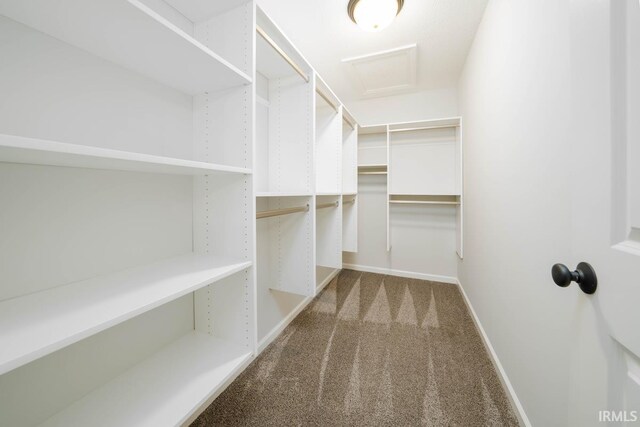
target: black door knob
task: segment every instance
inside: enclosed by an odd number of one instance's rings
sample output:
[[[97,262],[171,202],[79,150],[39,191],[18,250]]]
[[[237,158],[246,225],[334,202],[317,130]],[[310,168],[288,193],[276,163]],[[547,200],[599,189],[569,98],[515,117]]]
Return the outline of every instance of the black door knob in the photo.
[[[583,292],[587,294],[594,294],[597,288],[597,277],[595,271],[591,265],[585,262],[581,262],[573,272],[563,264],[555,264],[552,268],[552,277],[554,281],[558,286],[565,287],[569,286],[572,281],[575,281]]]

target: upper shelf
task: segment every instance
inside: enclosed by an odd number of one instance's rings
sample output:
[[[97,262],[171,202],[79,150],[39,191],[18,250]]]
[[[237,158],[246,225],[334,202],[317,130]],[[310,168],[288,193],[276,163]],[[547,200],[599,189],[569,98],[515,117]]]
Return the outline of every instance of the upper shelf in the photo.
[[[460,126],[461,121],[460,117],[454,117],[450,118],[438,119],[415,122],[410,122],[390,124],[389,127],[389,132],[401,132],[425,130],[443,128],[454,128]]]
[[[203,256],[190,254],[184,256],[85,280],[0,302],[0,362],[0,375],[159,306],[238,272],[251,266],[251,262],[207,255]]]
[[[138,0],[3,0],[0,4],[0,13],[26,25],[129,69],[140,73],[183,92],[193,95],[251,83],[250,77],[198,41],[186,32]]]
[[[185,175],[209,175],[217,173],[234,173],[251,174],[250,169],[151,155],[74,144],[63,143],[45,140],[0,134],[0,162],[84,168],[127,171]]]
[[[286,191],[278,192],[280,191],[270,192],[266,192],[258,191],[256,193],[256,197],[309,197],[313,195],[311,193],[303,192],[290,191]]]
[[[363,135],[387,133],[387,125],[372,125],[370,126],[360,126],[359,129],[359,134]]]

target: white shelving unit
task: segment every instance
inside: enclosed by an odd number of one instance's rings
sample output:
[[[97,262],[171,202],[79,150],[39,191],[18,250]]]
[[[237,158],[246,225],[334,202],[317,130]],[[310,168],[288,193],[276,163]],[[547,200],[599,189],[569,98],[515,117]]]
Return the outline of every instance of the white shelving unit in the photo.
[[[422,209],[424,214],[429,215],[449,216],[456,229],[456,252],[461,259],[463,255],[462,226],[463,195],[462,188],[463,183],[462,166],[462,121],[459,117],[405,123],[388,124],[388,143],[389,157],[387,173],[388,177],[389,234],[391,229],[391,215],[413,215],[415,209]],[[391,251],[391,236],[388,235],[388,247]]]
[[[321,267],[326,267],[334,269],[338,269],[342,268],[342,195],[318,195],[316,198],[316,243],[317,265]]]
[[[358,145],[358,156],[357,160],[359,168],[370,166],[388,166],[387,145],[387,130],[386,125],[377,125],[375,126],[364,126],[359,128]]]
[[[197,26],[209,23],[197,23],[187,20],[167,3],[147,0],[120,0],[108,2],[101,0],[62,0],[54,2],[43,0],[6,0],[0,6],[0,13],[26,25],[123,67],[135,71],[188,94],[195,95],[210,91],[216,91],[251,83],[249,75],[226,60],[207,46],[205,40],[197,40]],[[190,2],[173,0],[177,7]],[[208,11],[200,16],[211,18]]]
[[[342,210],[343,208],[342,216],[343,220],[342,231],[342,248],[343,252],[357,252],[358,248],[358,199],[357,194],[343,194],[342,199]]]
[[[357,194],[358,190],[358,126],[355,120],[345,107],[343,107],[342,114],[342,194]]]
[[[180,297],[250,267],[252,262],[192,255],[188,255],[165,261],[38,292],[0,302],[0,337],[5,344],[0,351],[0,375],[29,362]]]
[[[315,294],[314,277],[315,260],[314,235],[315,214],[314,183],[314,81],[315,77],[312,69],[283,33],[258,7],[257,18],[256,109],[256,167],[255,182],[258,212],[276,212],[273,216],[257,218],[257,279],[261,286],[298,295],[311,296]]]
[[[460,180],[459,119],[455,119],[389,125],[390,139],[390,153],[389,166],[392,176],[389,187],[391,194],[440,195],[459,195],[461,184]]]
[[[316,197],[316,233],[315,237],[316,253],[315,279],[316,289],[316,293],[320,292],[328,283],[331,279],[342,267],[342,243],[343,223],[342,216],[343,212],[342,203],[342,196],[338,194],[330,195],[321,195],[319,193]]]
[[[7,0],[0,3],[0,74],[0,91],[10,107],[0,117],[0,222],[4,227],[0,250],[0,426],[126,425],[169,426],[188,424],[254,359],[259,318],[258,283],[271,289],[311,298],[342,266],[342,250],[357,251],[357,199],[358,123],[282,32],[251,0],[208,2],[196,0]]]
[[[312,69],[268,17],[258,7],[257,20],[257,49],[256,94],[258,101],[256,107],[256,189],[259,194],[312,194],[314,173],[313,162],[313,136],[314,86]],[[294,69],[288,62],[287,58],[299,66],[299,70]]]
[[[183,425],[193,413],[194,401],[199,403],[196,407],[208,401],[212,395],[211,391],[233,378],[234,372],[251,360],[251,353],[241,346],[198,332],[191,332],[163,349],[150,358],[136,365],[131,369],[110,381],[100,388],[93,391],[63,411],[41,424],[42,427],[63,427],[75,425],[90,425],[98,427],[121,426],[142,426],[153,427],[163,425]]]
[[[314,197],[260,197],[257,202],[258,212],[275,211],[280,211],[284,209],[308,207],[308,210],[270,217],[257,220],[257,260],[258,282],[267,284],[272,289],[307,296],[315,295],[314,269],[315,265],[314,231],[315,209]]]
[[[342,157],[343,153],[342,146],[342,124],[343,120],[342,107],[338,99],[320,77],[316,74],[315,83],[316,87],[315,118],[315,154],[316,176],[315,184],[316,194],[342,194],[342,183],[343,166]]]
[[[1,247],[0,316],[0,425],[182,425],[222,390],[252,360],[256,347],[255,279],[255,207],[253,179],[255,8],[253,1],[201,2],[190,0],[103,0],[9,1],[0,4],[1,56],[1,89],[12,108],[0,117],[0,222],[7,227]]]
[[[344,252],[357,252],[358,244],[358,200],[357,196],[358,190],[358,126],[355,120],[345,107],[343,107],[342,128],[342,165],[343,167],[342,178],[343,233],[342,239]]]

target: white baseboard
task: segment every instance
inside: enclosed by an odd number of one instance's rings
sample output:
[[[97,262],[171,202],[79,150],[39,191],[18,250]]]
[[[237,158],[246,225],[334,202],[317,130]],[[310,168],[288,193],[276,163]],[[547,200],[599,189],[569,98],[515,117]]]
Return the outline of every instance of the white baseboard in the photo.
[[[376,267],[351,264],[344,264],[343,268],[359,271],[375,273],[394,276],[411,278],[431,281],[452,284],[458,284],[458,281],[456,277],[450,276],[437,275],[422,273],[408,271],[398,270]]]
[[[463,287],[460,282],[456,280],[458,286],[463,296],[465,302],[471,314],[475,324],[480,333],[485,346],[491,357],[494,366],[498,373],[503,386],[507,391],[508,396],[522,426],[531,427],[531,424],[527,416],[521,403],[518,398],[512,385],[483,327]]]
[[[283,319],[268,333],[259,341],[257,350],[256,351],[256,357],[272,342],[277,338],[280,334],[291,322],[313,299],[313,297],[307,297],[294,309]]]
[[[256,357],[272,342],[278,337],[281,333],[302,310],[304,310],[314,297],[307,297],[293,310],[272,329],[263,339],[259,341],[256,353]],[[336,275],[340,273],[341,269],[337,269],[326,278],[323,281],[316,289],[316,294],[320,292]]]
[[[336,269],[331,273],[324,279],[322,283],[319,284],[316,289],[316,295],[324,289],[331,281],[334,278],[340,273],[341,269]]]

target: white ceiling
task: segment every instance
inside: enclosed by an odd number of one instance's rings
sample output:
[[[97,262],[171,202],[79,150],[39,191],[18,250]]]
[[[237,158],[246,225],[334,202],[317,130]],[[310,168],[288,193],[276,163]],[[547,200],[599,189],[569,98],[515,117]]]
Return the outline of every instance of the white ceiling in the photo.
[[[405,0],[404,8],[390,27],[378,33],[364,32],[351,21],[347,14],[347,0],[258,0],[258,4],[281,28],[342,100],[347,103],[368,98],[434,89],[455,87],[469,49],[488,0]],[[355,73],[353,65],[342,60],[408,46],[417,43],[416,59],[398,60],[398,55],[386,55],[390,60],[386,62],[379,59],[372,61],[372,76],[360,63]],[[388,83],[392,88],[384,88],[385,76],[401,74],[409,77]]]

